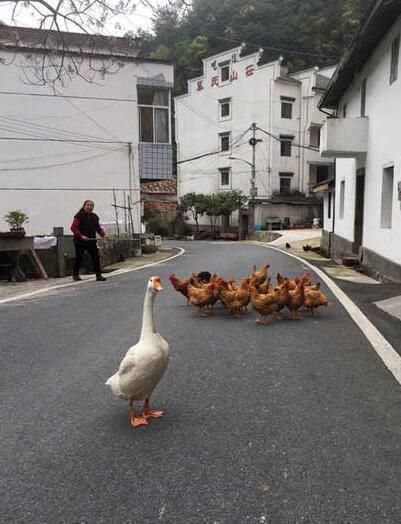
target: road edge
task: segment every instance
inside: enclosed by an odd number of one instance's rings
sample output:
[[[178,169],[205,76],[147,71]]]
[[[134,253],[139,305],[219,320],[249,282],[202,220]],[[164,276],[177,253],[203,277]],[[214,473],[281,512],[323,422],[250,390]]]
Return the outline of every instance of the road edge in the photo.
[[[20,300],[32,297],[36,295],[42,294],[46,292],[73,286],[82,285],[88,282],[93,282],[97,277],[93,276],[80,281],[73,281],[29,292],[18,295],[4,299],[0,299],[0,305],[17,300]],[[180,252],[175,254],[171,256],[155,262],[148,263],[138,267],[134,268],[127,268],[118,270],[108,273],[107,278],[109,279],[112,277],[149,267],[155,266],[164,262],[169,261],[179,256],[183,255],[186,251],[185,249],[177,246],[176,249],[179,249]]]
[[[248,242],[248,244],[271,249],[294,258],[307,266],[319,276],[326,284],[338,300],[367,339],[379,357],[401,386],[401,357],[394,348],[359,308],[324,271],[302,258],[296,255],[262,242]]]

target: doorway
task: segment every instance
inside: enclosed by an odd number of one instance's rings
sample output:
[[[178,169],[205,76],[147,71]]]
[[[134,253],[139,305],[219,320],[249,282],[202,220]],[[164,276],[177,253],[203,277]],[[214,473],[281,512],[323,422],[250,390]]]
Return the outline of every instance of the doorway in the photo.
[[[354,235],[354,252],[359,255],[359,251],[362,244],[363,234],[363,227],[364,205],[365,176],[365,168],[359,168],[356,173],[356,182],[355,205]]]

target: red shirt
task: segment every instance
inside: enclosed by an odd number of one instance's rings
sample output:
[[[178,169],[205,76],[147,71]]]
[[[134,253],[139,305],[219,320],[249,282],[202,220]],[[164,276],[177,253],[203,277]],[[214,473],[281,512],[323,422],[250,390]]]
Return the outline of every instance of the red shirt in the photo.
[[[79,217],[80,216],[75,216],[71,225],[71,231],[73,232],[74,236],[78,238],[82,238],[82,236],[93,236],[91,235],[85,235],[85,233],[81,232],[80,227],[81,221]],[[98,220],[94,222],[96,223],[95,227],[96,231],[101,237],[105,237],[105,231],[101,228],[99,223]]]

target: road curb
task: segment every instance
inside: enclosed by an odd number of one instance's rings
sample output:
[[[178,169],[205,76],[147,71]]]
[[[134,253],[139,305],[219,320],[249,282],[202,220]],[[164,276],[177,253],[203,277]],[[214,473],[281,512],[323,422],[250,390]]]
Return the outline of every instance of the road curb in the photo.
[[[0,299],[0,305],[14,301],[29,298],[46,292],[73,286],[77,286],[86,284],[87,282],[91,282],[95,281],[96,277],[94,276],[81,281],[75,282],[74,281],[49,287],[44,288],[27,293],[25,293],[4,299]],[[145,268],[155,266],[164,262],[169,261],[175,258],[184,254],[186,250],[184,248],[176,247],[180,252],[168,257],[155,262],[148,263],[138,267],[134,268],[128,268],[117,270],[107,274],[107,278],[109,278],[130,272],[139,270]]]
[[[271,249],[279,252],[285,255],[292,257],[306,265],[320,277],[326,284],[335,296],[367,339],[375,351],[400,385],[401,385],[401,357],[394,348],[366,316],[361,310],[340,288],[324,271],[302,258],[265,243],[259,242],[248,242],[248,244]]]

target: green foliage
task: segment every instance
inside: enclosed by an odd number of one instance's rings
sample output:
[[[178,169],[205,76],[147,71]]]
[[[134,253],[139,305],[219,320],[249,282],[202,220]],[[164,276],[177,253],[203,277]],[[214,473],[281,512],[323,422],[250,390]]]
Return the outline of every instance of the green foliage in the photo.
[[[168,5],[155,11],[153,34],[141,32],[140,36],[144,38],[141,55],[170,60],[175,65],[177,94],[186,91],[186,79],[199,76],[202,67],[201,58],[212,55],[238,45],[244,41],[251,45],[245,51],[253,52],[262,46],[265,50],[263,60],[267,61],[282,54],[290,68],[300,68],[312,65],[322,66],[335,63],[341,55],[349,42],[371,0],[310,0],[303,2],[296,0],[193,0],[191,8],[188,8],[189,3],[181,0],[171,0]]]
[[[233,212],[244,207],[248,199],[241,191],[235,190],[210,194],[198,194],[193,192],[185,194],[180,199],[178,206],[178,210],[182,213],[190,212],[196,224],[196,228],[198,232],[198,218],[205,214],[210,218],[211,228],[214,229],[218,218],[222,216],[230,217]]]
[[[162,236],[168,236],[168,228],[164,225],[162,223],[160,219],[155,217],[153,217],[145,221],[146,232]]]
[[[26,214],[20,210],[13,210],[15,211],[11,211],[5,215],[4,214],[4,219],[11,229],[17,229],[21,228],[24,224],[29,222],[29,218],[27,214]]]

